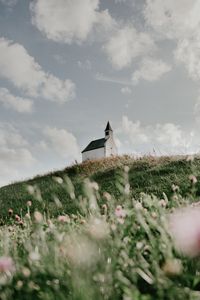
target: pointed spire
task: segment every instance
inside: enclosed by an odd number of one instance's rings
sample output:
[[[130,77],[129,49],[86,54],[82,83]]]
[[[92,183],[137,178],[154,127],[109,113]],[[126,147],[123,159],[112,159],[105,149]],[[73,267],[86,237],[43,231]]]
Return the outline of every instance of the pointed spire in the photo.
[[[107,125],[105,131],[113,131],[109,122],[108,120]]]

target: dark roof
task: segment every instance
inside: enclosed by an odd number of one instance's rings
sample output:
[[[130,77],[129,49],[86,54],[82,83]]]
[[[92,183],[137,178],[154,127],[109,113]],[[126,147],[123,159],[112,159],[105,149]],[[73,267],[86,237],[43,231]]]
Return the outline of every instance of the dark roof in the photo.
[[[110,125],[109,121],[108,121],[105,131],[107,131],[111,130],[112,131],[111,125]]]
[[[105,143],[107,139],[106,138],[103,138],[95,140],[91,142],[90,142],[86,148],[82,151],[82,153],[88,151],[104,147]]]

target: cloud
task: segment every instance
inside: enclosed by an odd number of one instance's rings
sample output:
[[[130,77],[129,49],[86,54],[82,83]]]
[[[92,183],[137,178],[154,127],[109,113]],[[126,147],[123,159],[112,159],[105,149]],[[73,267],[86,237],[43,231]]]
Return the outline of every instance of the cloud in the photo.
[[[35,0],[31,3],[30,7],[32,15],[32,22],[47,38],[58,42],[70,44],[73,42],[79,43],[85,41],[94,28],[95,26],[105,30],[113,26],[113,21],[107,10],[101,11],[99,9],[99,0],[78,0],[74,1],[68,0]]]
[[[163,36],[172,39],[179,39],[188,37],[192,34],[199,28],[200,24],[200,16],[199,12],[200,6],[200,0],[179,0],[173,1],[175,0],[146,0],[146,3],[144,11],[144,15],[147,22],[157,32]]]
[[[121,124],[117,132],[117,136],[120,140],[122,145],[126,145],[126,149],[128,149],[133,153],[137,152],[139,154],[148,154],[154,150],[158,153],[163,155],[182,154],[196,153],[199,152],[199,148],[200,138],[198,132],[192,130],[189,132],[184,131],[181,127],[175,124],[171,123],[158,124],[150,125],[142,125],[140,121],[132,122],[127,116],[123,116]]]
[[[132,79],[134,84],[138,84],[138,82],[142,79],[151,82],[159,80],[163,75],[167,73],[172,69],[171,66],[159,59],[145,58],[144,58],[140,64],[139,69],[133,73]]]
[[[156,47],[152,38],[148,34],[143,32],[139,32],[132,26],[125,26],[125,27],[118,29],[111,37],[104,46],[103,49],[107,55],[107,56],[113,67],[119,70],[126,67],[130,67],[132,63],[135,59],[144,55],[149,54],[155,51]]]
[[[29,149],[29,144],[16,129],[12,126],[4,123],[0,123],[0,170],[1,168],[0,177],[0,186],[9,182],[19,179],[21,173],[25,174],[28,169],[31,168],[36,161]],[[22,174],[21,177],[22,179]]]
[[[174,56],[177,63],[182,64],[185,68],[190,78],[196,81],[200,81],[200,49],[200,0],[154,0],[146,0],[145,8],[143,12],[147,24],[151,26],[161,39],[171,39],[176,44],[176,48],[174,52]]]
[[[128,86],[124,86],[126,87],[121,88],[121,93],[125,95],[129,95],[133,92],[132,91]]]
[[[0,88],[0,101],[3,105],[4,107],[8,109],[12,109],[20,113],[31,113],[33,110],[33,101],[29,99],[24,98],[13,95],[5,88]]]
[[[174,53],[176,61],[180,63],[184,64],[185,67],[188,73],[189,77],[196,81],[196,80],[200,80],[200,34],[199,36],[195,36],[195,38],[185,39],[182,40],[178,42],[178,44],[177,48]]]
[[[66,102],[74,98],[75,94],[75,85],[70,79],[62,80],[49,73],[46,73],[33,57],[29,55],[25,48],[19,44],[4,38],[0,38],[0,77],[5,78],[10,81],[13,85],[23,91],[27,95],[33,97],[41,97],[48,100],[60,103]]]
[[[53,148],[55,152],[63,158],[70,160],[78,159],[80,155],[80,150],[76,139],[73,134],[69,132],[65,129],[60,129],[48,127],[47,126],[44,130],[44,134],[46,138],[46,144]]]

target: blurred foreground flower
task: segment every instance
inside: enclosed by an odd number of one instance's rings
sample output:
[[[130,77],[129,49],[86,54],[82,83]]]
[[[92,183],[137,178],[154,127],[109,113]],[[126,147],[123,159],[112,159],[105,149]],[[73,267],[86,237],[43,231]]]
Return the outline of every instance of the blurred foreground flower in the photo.
[[[95,239],[104,239],[108,237],[109,235],[109,230],[108,223],[102,218],[98,218],[92,217],[89,222],[88,225],[88,231],[91,236]]]
[[[200,208],[189,207],[187,208],[180,209],[174,212],[170,217],[169,224],[170,232],[174,240],[176,246],[178,250],[179,250],[184,254],[192,257],[200,255]]]
[[[93,241],[89,239],[85,236],[75,235],[71,235],[73,236],[68,236],[62,248],[61,246],[61,252],[62,254],[67,256],[68,260],[70,261],[72,265],[82,267],[89,267],[97,262],[99,258],[99,254],[97,246]]]
[[[6,257],[7,256],[3,257],[0,257],[0,273],[2,273],[13,272],[14,270],[14,265],[13,261],[11,257]]]

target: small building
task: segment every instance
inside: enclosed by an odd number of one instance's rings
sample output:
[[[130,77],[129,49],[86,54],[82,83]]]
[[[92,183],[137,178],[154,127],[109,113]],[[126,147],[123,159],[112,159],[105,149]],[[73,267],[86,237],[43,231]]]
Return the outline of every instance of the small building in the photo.
[[[88,145],[82,152],[82,161],[99,159],[102,158],[106,157],[113,156],[117,155],[117,149],[113,136],[113,131],[111,127],[109,122],[108,121],[105,131],[105,137],[103,138],[91,141]]]

